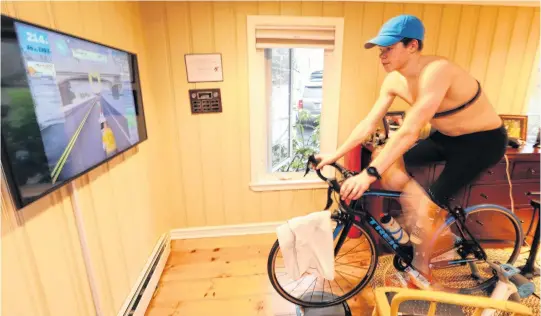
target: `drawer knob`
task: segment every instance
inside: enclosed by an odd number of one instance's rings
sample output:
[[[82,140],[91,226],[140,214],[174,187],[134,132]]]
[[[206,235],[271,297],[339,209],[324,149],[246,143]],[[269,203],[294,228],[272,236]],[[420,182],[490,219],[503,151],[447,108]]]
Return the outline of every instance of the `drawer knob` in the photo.
[[[488,174],[492,175],[495,173],[491,170],[488,170]]]
[[[479,195],[485,199],[488,199],[488,196],[483,193],[482,193]]]
[[[531,173],[532,175],[536,174],[536,170],[531,168],[528,169],[529,173]]]

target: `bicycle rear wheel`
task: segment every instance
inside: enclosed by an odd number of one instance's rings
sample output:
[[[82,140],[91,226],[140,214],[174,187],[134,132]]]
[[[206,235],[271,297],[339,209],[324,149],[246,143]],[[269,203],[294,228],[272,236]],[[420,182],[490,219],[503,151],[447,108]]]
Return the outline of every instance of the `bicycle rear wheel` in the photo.
[[[483,290],[495,284],[497,280],[492,268],[484,261],[479,261],[445,266],[441,263],[457,260],[469,259],[474,258],[474,254],[468,251],[468,241],[472,240],[468,235],[465,240],[461,239],[456,220],[450,216],[445,223],[437,230],[432,241],[431,248],[433,252],[430,259],[432,279],[440,290],[468,294]],[[518,218],[507,209],[497,205],[485,204],[468,207],[465,211],[467,228],[480,245],[487,255],[487,261],[512,264],[516,261],[519,254],[523,236],[522,228]]]
[[[334,280],[330,281],[321,276],[313,264],[299,279],[294,280],[286,271],[278,240],[274,244],[269,254],[267,269],[270,281],[275,290],[285,299],[297,305],[304,307],[328,307],[342,303],[355,295],[368,284],[374,274],[377,263],[377,254],[373,238],[365,229],[355,225],[360,231],[360,235],[357,239],[347,237],[349,229],[337,224],[335,231],[335,250],[340,236],[344,238],[344,242],[335,256],[335,275]]]

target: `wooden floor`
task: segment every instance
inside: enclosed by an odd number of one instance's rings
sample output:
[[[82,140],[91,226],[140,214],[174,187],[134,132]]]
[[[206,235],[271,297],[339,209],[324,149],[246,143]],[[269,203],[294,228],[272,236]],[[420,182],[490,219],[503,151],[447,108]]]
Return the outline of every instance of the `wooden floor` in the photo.
[[[172,242],[171,253],[155,294],[146,313],[147,316],[178,315],[233,315],[237,316],[248,315],[296,315],[295,306],[279,296],[270,284],[266,270],[269,251],[276,238],[276,233],[266,235],[255,235],[185,240],[176,240]],[[371,315],[374,304],[372,289],[368,287],[348,302],[354,316]]]

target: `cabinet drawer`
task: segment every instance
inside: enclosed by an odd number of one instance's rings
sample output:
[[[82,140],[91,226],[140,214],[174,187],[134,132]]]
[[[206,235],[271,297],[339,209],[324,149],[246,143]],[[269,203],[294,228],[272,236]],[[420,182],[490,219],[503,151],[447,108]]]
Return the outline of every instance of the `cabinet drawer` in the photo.
[[[515,207],[520,206],[530,206],[530,200],[538,198],[537,196],[529,196],[525,193],[532,191],[536,192],[540,191],[540,182],[533,182],[531,183],[527,183],[513,184],[513,189],[512,187],[514,203]]]
[[[482,172],[479,176],[475,181],[478,182],[485,182],[505,180],[507,179],[506,170],[506,163],[499,163],[495,165]],[[439,177],[445,166],[445,165],[441,164],[435,165],[434,174],[434,179],[437,179]]]
[[[510,205],[509,192],[509,184],[498,184],[496,185],[475,185],[471,186],[470,192],[467,205],[469,206],[484,203],[499,204],[503,206]]]
[[[516,162],[514,165],[512,173],[512,179],[539,179],[540,171],[540,166],[539,162]]]
[[[506,170],[506,164],[504,163],[499,163],[495,165],[482,172],[477,181],[494,181],[505,180],[507,179]]]
[[[475,185],[471,187],[467,205],[469,206],[484,203],[497,204],[508,207],[512,204],[509,195],[509,184],[498,184],[496,185]],[[513,188],[512,190],[514,203],[515,207],[524,206],[529,206],[531,197],[525,194],[530,191],[539,191],[540,185],[541,184],[533,182],[534,183],[527,183],[513,184]]]

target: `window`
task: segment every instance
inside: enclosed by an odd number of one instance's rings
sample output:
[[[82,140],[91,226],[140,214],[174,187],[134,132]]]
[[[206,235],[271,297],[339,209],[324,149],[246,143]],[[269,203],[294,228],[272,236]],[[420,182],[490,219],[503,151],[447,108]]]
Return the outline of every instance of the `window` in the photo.
[[[251,174],[250,187],[255,191],[326,187],[313,171],[304,177],[307,158],[311,153],[330,152],[336,150],[337,140],[343,32],[343,18],[260,16],[249,16],[247,22],[250,108]],[[333,170],[322,171],[328,175]]]

